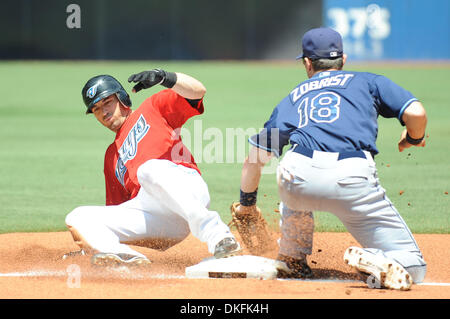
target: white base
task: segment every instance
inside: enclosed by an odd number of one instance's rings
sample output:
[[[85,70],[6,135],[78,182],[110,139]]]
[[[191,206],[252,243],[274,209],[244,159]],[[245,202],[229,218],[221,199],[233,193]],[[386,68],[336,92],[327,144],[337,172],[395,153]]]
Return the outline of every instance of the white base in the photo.
[[[213,257],[207,258],[203,260],[198,264],[186,268],[185,272],[186,278],[245,278],[268,279],[277,279],[277,269],[285,269],[286,265],[279,261],[259,256],[243,255],[244,256],[239,256],[217,259]]]

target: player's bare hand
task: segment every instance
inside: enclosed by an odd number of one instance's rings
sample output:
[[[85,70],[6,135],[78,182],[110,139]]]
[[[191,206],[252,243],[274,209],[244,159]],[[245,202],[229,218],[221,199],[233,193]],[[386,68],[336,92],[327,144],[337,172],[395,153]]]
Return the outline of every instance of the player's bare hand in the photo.
[[[419,144],[415,145],[409,143],[406,138],[407,131],[406,129],[402,132],[400,140],[398,143],[398,148],[400,153],[401,152],[405,149],[409,148],[413,146],[420,147],[425,147],[425,145],[426,143],[424,138]]]
[[[255,205],[249,206],[244,206],[239,204],[235,206],[235,211],[239,214],[250,214],[254,213],[260,209]]]
[[[146,89],[161,83],[165,80],[166,76],[166,71],[159,69],[154,69],[149,71],[145,71],[135,74],[131,75],[128,79],[129,84],[130,82],[138,83],[133,87],[132,92],[136,93],[143,89]]]

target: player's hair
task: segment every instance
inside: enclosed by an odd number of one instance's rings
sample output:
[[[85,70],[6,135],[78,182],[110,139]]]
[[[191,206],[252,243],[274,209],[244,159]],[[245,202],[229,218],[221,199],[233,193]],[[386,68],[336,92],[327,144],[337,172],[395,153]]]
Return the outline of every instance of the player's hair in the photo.
[[[344,58],[340,57],[339,58],[331,59],[319,59],[311,60],[312,66],[315,71],[325,70],[332,69],[336,69],[341,70],[343,66],[343,59]]]

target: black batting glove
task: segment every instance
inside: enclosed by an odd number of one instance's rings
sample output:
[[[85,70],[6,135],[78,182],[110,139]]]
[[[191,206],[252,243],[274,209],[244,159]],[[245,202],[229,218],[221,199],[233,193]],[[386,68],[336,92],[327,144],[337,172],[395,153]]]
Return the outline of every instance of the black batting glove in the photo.
[[[159,69],[152,69],[154,70],[139,72],[141,73],[131,75],[128,79],[129,84],[130,82],[138,83],[134,86],[132,91],[136,93],[137,92],[143,89],[146,89],[154,86],[155,85],[160,84],[168,88],[172,88],[175,84],[177,80],[176,73],[171,72],[167,72],[163,70]]]

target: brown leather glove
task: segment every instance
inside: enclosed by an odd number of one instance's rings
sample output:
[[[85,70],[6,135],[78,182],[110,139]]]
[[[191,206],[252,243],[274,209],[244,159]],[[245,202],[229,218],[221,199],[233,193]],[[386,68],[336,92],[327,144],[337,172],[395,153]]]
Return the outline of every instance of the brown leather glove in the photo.
[[[232,219],[229,226],[235,226],[246,248],[253,254],[260,254],[265,252],[270,248],[271,238],[267,223],[261,213],[261,210],[256,205],[250,206],[243,206],[238,202],[233,202],[230,208]]]

